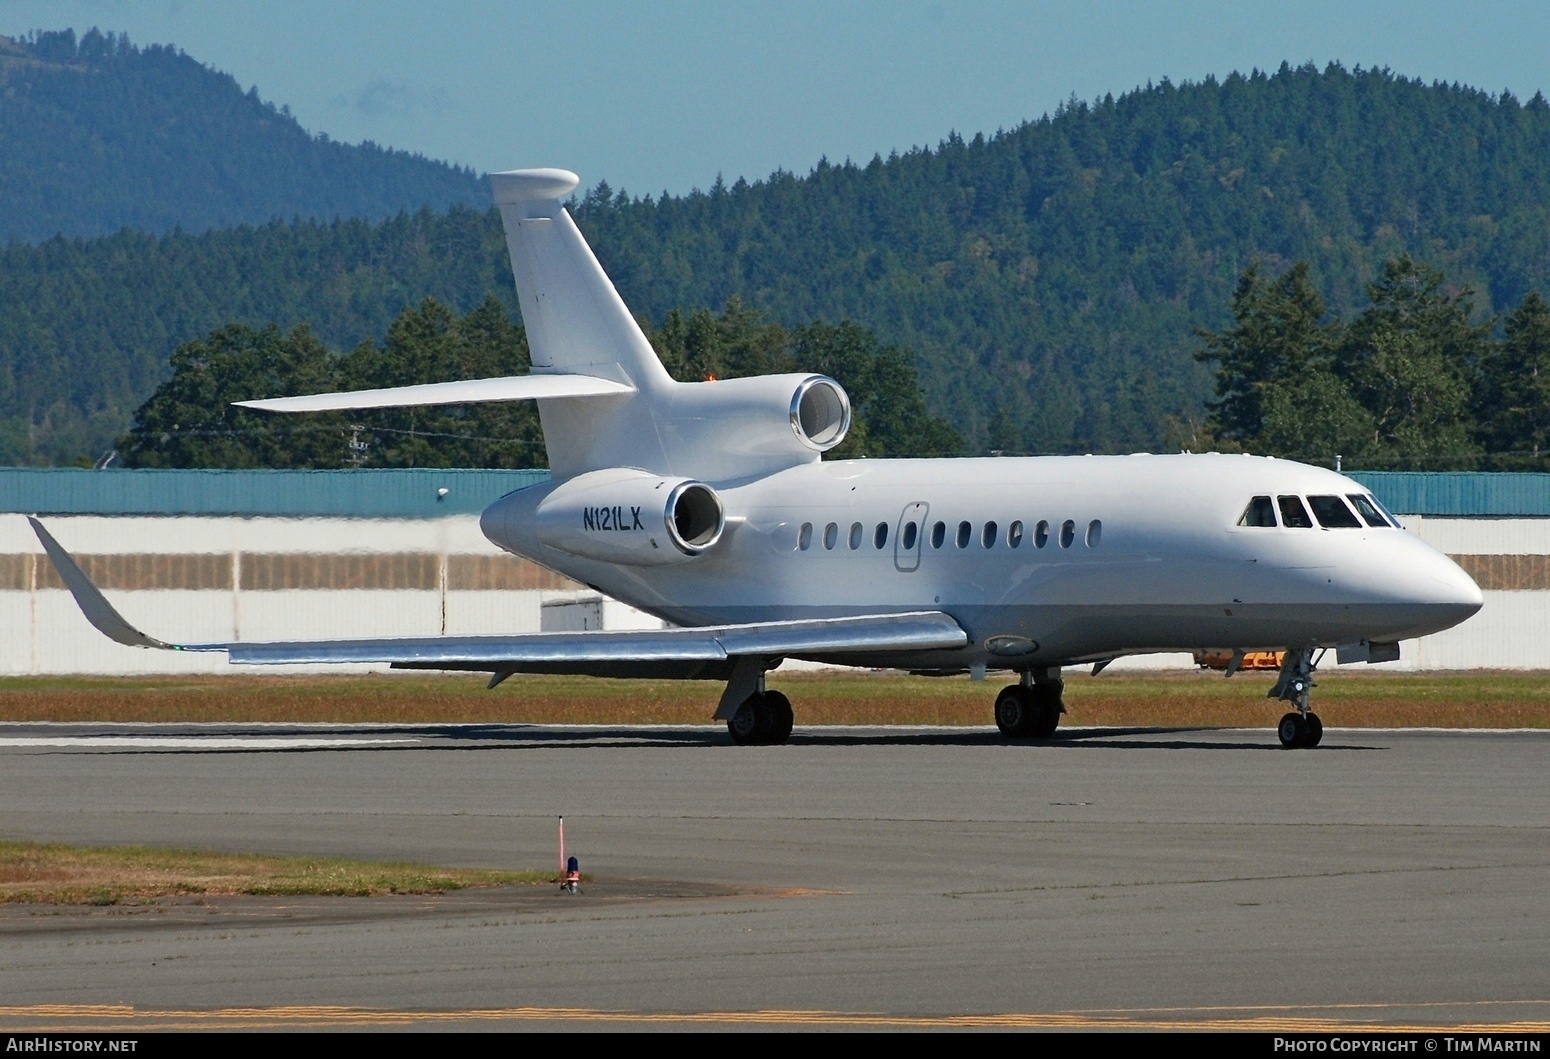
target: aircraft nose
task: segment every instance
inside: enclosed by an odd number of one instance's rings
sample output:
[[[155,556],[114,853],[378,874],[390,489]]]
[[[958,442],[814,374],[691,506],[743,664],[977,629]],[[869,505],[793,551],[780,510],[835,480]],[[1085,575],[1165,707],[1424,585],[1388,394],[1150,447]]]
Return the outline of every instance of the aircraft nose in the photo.
[[[1481,590],[1465,571],[1446,555],[1413,536],[1396,534],[1372,541],[1375,550],[1370,552],[1365,573],[1386,628],[1383,638],[1399,640],[1434,634],[1456,626],[1479,611],[1484,601]]]
[[[1445,555],[1437,554],[1426,573],[1435,586],[1434,604],[1440,616],[1450,617],[1449,626],[1458,624],[1478,612],[1484,604],[1483,593],[1475,581],[1456,563]]]

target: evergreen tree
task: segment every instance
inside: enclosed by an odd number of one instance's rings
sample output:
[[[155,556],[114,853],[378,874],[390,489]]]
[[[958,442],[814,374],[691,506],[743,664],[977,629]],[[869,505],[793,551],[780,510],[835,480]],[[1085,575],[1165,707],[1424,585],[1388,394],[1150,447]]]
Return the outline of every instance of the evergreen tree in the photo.
[[[259,330],[235,323],[179,348],[173,359],[173,374],[137,412],[134,429],[119,442],[126,467],[543,467],[547,461],[534,402],[497,402],[297,415],[254,412],[232,407],[232,401],[338,390],[359,390],[527,374],[531,365],[524,333],[493,296],[461,318],[433,297],[402,310],[380,342],[365,341],[344,356],[333,355],[303,326],[283,335],[275,325]],[[854,411],[850,435],[832,456],[951,455],[962,446],[949,424],[927,412],[910,357],[855,324],[813,324],[793,334],[735,300],[722,314],[674,312],[648,336],[681,381],[698,381],[721,370],[721,377],[807,371],[830,374],[848,388]]]
[[[176,349],[172,359],[173,374],[137,412],[132,430],[117,442],[125,466],[181,468],[340,467],[347,457],[343,427],[337,413],[292,417],[235,408],[232,402],[336,390],[339,379],[337,361],[304,324],[285,334],[274,324],[260,330],[234,323]]]
[[[1325,303],[1312,283],[1308,263],[1301,260],[1272,281],[1262,276],[1258,262],[1252,263],[1241,276],[1232,301],[1234,324],[1220,332],[1196,329],[1204,344],[1196,359],[1215,363],[1216,394],[1206,426],[1209,435],[1255,452],[1332,464],[1335,454],[1356,455],[1370,430],[1366,414],[1332,366],[1342,330],[1337,323],[1325,322]]]
[[[500,303],[492,297],[461,319],[435,298],[426,298],[417,306],[405,307],[380,343],[364,342],[341,360],[341,373],[346,389],[369,389],[527,374],[530,365],[524,332],[512,323]],[[534,403],[524,401],[374,410],[346,413],[368,447],[359,465],[378,467],[542,467],[546,462]]]
[[[1495,468],[1545,470],[1550,451],[1550,308],[1536,291],[1530,291],[1504,321],[1504,340],[1495,346],[1482,371],[1477,406],[1481,438]]]
[[[1386,262],[1381,276],[1367,287],[1371,303],[1347,329],[1338,357],[1338,369],[1372,419],[1371,444],[1365,456],[1389,466],[1419,466],[1429,469],[1469,469],[1477,465],[1480,449],[1473,439],[1474,424],[1470,414],[1471,384],[1485,360],[1490,324],[1472,325],[1473,291],[1467,286],[1449,294],[1443,273],[1402,254]]]

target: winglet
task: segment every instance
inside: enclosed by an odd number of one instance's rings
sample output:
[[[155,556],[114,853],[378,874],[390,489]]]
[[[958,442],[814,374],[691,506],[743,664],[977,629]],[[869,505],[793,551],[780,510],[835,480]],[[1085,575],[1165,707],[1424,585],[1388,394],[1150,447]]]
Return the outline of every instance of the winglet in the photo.
[[[110,639],[128,646],[173,650],[179,648],[148,636],[129,624],[106,599],[73,559],[35,517],[29,515],[28,519],[55,568],[90,623]]]

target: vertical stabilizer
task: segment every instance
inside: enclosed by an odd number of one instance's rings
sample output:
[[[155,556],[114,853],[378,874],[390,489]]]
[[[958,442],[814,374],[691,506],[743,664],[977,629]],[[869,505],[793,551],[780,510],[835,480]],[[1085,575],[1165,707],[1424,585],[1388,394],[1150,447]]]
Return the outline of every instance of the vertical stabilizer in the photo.
[[[535,374],[580,374],[625,384],[637,391],[629,396],[598,399],[541,399],[538,403],[551,469],[561,479],[603,467],[632,466],[659,469],[666,461],[651,409],[668,401],[674,384],[561,202],[580,183],[576,174],[560,169],[530,169],[491,174],[493,196],[501,214]]]
[[[659,390],[670,378],[561,202],[580,183],[576,174],[560,169],[531,169],[492,174],[490,179],[503,222],[535,373],[576,373],[610,379],[646,391]]]

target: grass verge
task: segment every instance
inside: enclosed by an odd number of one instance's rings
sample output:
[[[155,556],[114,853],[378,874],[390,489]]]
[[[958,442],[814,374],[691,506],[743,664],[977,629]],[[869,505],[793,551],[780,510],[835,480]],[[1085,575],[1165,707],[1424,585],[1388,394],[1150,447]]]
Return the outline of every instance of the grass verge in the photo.
[[[380,864],[332,858],[266,856],[130,847],[90,848],[0,840],[0,903],[111,905],[148,902],[163,897],[200,895],[327,896],[369,896],[387,894],[428,894],[479,886],[556,883],[554,872],[533,871],[451,870],[412,864]]]
[[[722,687],[716,682],[633,681],[518,675],[489,692],[481,676],[408,674],[285,676],[231,676],[109,678],[61,677],[0,679],[0,721],[429,723],[708,724]],[[1330,669],[1319,674],[1314,704],[1326,725],[1338,727],[1550,727],[1550,678],[1540,672],[1496,671],[1396,673]],[[1273,725],[1286,706],[1265,698],[1273,673],[1242,673],[1229,680],[1212,672],[1069,674],[1066,724],[1112,726],[1154,725],[1228,727]],[[976,683],[964,678],[920,678],[897,673],[842,670],[771,674],[770,683],[793,699],[798,725],[875,724],[984,725],[990,723],[992,700],[1005,678]]]

